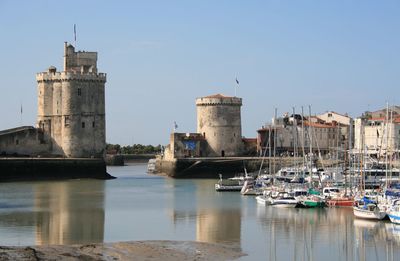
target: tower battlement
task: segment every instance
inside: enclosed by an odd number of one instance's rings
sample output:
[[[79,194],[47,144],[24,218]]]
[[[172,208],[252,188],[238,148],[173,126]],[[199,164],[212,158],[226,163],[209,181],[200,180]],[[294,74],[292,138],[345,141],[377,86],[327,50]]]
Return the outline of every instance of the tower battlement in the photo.
[[[196,101],[196,106],[216,106],[220,105],[235,106],[242,106],[242,99],[237,97],[232,97],[226,96],[219,94],[215,95],[197,98]]]
[[[106,73],[95,73],[91,72],[83,73],[72,71],[65,71],[63,72],[41,72],[36,74],[36,81],[38,82],[55,81],[93,81],[106,82]]]

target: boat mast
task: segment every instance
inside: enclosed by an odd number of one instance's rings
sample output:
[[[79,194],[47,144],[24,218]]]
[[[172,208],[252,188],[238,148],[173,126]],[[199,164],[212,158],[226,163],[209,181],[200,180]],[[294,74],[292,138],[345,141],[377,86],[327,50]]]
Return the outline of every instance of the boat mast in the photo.
[[[310,170],[312,170],[312,162],[313,154],[312,150],[313,142],[312,133],[311,116],[311,105],[309,105],[309,118],[308,122],[309,122],[308,132],[310,140],[309,150],[310,156]]]
[[[273,173],[276,173],[276,151],[277,135],[277,129],[276,125],[277,113],[277,108],[275,108],[274,119],[275,119],[274,122],[273,131],[274,129],[274,133],[273,140],[274,138],[273,147]]]
[[[305,166],[305,150],[304,145],[305,147],[304,141],[305,143],[304,132],[304,114],[303,105],[301,108],[302,114],[301,127],[302,133],[301,131],[302,137],[301,135],[302,142],[301,140],[302,147],[302,151],[303,165],[303,169]],[[304,170],[303,172],[303,179],[304,177]]]
[[[271,137],[272,139],[271,134],[272,136],[271,131],[272,129],[270,125],[269,128],[269,135],[268,146],[269,150],[268,161],[269,170],[269,174],[271,174],[272,170],[271,161]]]
[[[365,183],[365,182],[363,174],[363,167],[364,167],[363,163],[364,151],[365,151],[364,146],[365,131],[364,130],[364,119],[361,119],[361,127],[360,131],[361,133],[360,138],[361,136],[360,156],[360,171],[361,181],[360,186],[361,184],[361,188],[360,188],[362,192],[366,189],[364,187]]]
[[[296,135],[296,128],[297,128],[295,124],[296,123],[295,114],[295,109],[296,108],[292,107],[293,111],[292,118],[293,116],[292,129],[293,146],[293,161],[295,170],[297,168],[296,157]],[[296,174],[296,171],[295,172]]]
[[[385,162],[385,172],[386,180],[385,185],[387,189],[388,187],[388,155],[389,149],[388,151],[389,145],[388,146],[389,137],[389,133],[388,129],[389,121],[389,106],[387,101],[386,108],[386,145]]]

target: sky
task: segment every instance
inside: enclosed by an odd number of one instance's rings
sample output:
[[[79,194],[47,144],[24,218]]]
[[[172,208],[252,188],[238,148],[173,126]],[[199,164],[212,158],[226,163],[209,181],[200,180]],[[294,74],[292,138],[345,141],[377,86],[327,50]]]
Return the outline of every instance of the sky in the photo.
[[[276,107],[279,115],[288,112],[306,110],[310,104],[313,114],[334,111],[356,117],[368,110],[372,111],[390,105],[400,105],[400,1],[337,0],[333,1],[301,0],[295,1],[274,0],[252,1],[225,0],[161,1],[106,1],[0,0],[1,47],[0,52],[0,130],[26,125],[35,126],[37,113],[37,86],[35,75],[53,65],[62,70],[64,41],[74,43],[74,23],[77,31],[77,50],[98,52],[98,71],[107,73],[106,94],[106,108],[107,142],[121,145],[142,144],[167,144],[175,122],[178,126],[177,132],[196,132],[196,98],[219,93],[230,96],[236,95],[244,100],[241,112],[243,137],[255,137],[258,129],[272,118]],[[236,85],[236,77],[241,84]]]

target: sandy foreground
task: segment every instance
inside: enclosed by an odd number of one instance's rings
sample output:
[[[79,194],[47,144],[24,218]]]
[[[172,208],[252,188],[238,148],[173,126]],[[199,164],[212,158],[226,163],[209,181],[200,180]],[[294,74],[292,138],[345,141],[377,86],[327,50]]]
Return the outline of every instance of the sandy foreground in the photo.
[[[20,260],[24,261],[37,260],[66,260],[70,261],[75,260],[95,261],[100,260],[114,261],[115,260],[161,260],[165,261],[194,260],[234,260],[244,255],[240,248],[225,245],[196,242],[180,241],[130,241],[126,242],[112,243],[79,245],[63,246],[64,245],[48,246],[16,247],[0,247],[0,260]]]

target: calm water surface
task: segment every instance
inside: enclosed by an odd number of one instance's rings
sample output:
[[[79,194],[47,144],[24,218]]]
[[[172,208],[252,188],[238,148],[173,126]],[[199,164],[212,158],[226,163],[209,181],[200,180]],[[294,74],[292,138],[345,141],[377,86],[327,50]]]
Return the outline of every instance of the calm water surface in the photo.
[[[123,167],[109,167],[108,172],[119,179],[105,181],[91,180],[74,180],[68,181],[0,183],[0,245],[26,245],[67,244],[137,240],[188,240],[231,244],[240,247],[247,255],[240,260],[400,260],[400,226],[395,226],[389,222],[373,222],[353,219],[352,209],[280,209],[258,205],[253,197],[246,197],[234,192],[214,192],[214,180],[177,180],[145,174],[146,164],[136,164]]]

